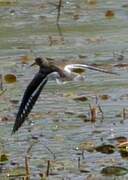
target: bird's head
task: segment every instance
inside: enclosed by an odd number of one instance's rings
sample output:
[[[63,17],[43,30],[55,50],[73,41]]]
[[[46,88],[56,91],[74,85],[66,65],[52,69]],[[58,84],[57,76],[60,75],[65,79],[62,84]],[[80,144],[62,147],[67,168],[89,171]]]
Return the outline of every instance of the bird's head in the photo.
[[[32,66],[37,65],[41,67],[42,66],[48,66],[49,63],[48,63],[47,59],[43,57],[44,58],[38,57],[34,60],[36,61],[30,65]]]
[[[62,78],[65,77],[65,75],[62,69],[55,65],[53,61],[48,61],[46,58],[42,57],[44,58],[38,57],[34,60],[36,61],[32,64],[31,65],[31,66],[38,65],[40,68],[42,73],[43,72],[48,73],[48,74],[52,73],[55,74],[52,72],[58,72],[56,73],[60,75],[58,76]]]

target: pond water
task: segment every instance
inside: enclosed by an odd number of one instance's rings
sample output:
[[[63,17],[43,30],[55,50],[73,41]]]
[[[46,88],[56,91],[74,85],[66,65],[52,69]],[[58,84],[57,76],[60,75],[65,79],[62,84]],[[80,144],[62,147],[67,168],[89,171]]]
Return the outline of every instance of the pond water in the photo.
[[[8,121],[0,121],[0,130],[1,154],[3,151],[9,155],[9,163],[2,165],[2,169],[8,169],[12,166],[12,162],[16,162],[17,166],[24,166],[24,159],[29,147],[34,143],[29,154],[29,165],[31,173],[31,180],[40,179],[39,173],[45,173],[47,166],[47,161],[51,160],[51,174],[48,179],[82,180],[87,179],[114,179],[115,177],[106,177],[101,175],[100,172],[103,167],[112,165],[121,166],[128,168],[127,159],[123,159],[118,151],[110,155],[97,152],[90,152],[84,151],[84,155],[81,155],[80,144],[86,142],[91,142],[97,146],[103,143],[111,144],[116,144],[117,142],[111,142],[110,139],[121,136],[128,137],[128,112],[124,121],[123,118],[123,109],[128,109],[128,87],[127,80],[128,66],[120,67],[114,65],[127,64],[128,48],[128,4],[127,0],[122,1],[120,0],[97,0],[96,3],[92,4],[85,0],[68,0],[63,1],[63,6],[61,10],[60,22],[61,36],[56,25],[57,10],[56,8],[57,0],[53,1],[39,0],[33,1],[27,0],[17,1],[0,2],[0,72],[3,76],[9,73],[14,73],[17,77],[17,82],[12,84],[7,84],[4,82],[5,93],[0,96],[0,118],[4,117],[8,117]],[[51,58],[61,66],[65,63],[80,63],[95,64],[99,67],[117,72],[120,75],[111,75],[93,71],[87,70],[85,82],[72,82],[61,85],[57,85],[55,81],[49,81],[45,87],[39,99],[30,116],[31,123],[26,122],[15,135],[11,136],[11,132],[19,104],[14,102],[20,101],[23,94],[24,90],[34,75],[39,70],[36,68],[30,68],[29,66],[37,56],[43,56]],[[100,105],[104,115],[104,120],[101,119],[101,113],[98,113],[95,124],[85,120],[79,115],[86,116],[90,113],[89,104],[92,106]],[[75,101],[74,98],[78,96],[84,96],[89,99],[86,101]],[[25,56],[30,58],[29,64],[22,64],[21,58]],[[105,13],[109,10],[114,11],[114,16],[106,18]],[[81,167],[85,170],[80,171],[78,158],[81,158]],[[7,179],[6,173],[2,173],[0,178]],[[118,179],[127,179],[128,175],[118,177]],[[108,99],[101,98],[102,95],[107,95]]]

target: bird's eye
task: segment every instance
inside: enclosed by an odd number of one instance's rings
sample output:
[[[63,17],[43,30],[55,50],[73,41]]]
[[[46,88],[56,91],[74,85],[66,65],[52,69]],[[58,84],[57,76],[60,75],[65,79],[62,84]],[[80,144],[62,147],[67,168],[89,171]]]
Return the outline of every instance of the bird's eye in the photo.
[[[85,69],[81,68],[75,68],[71,71],[75,73],[81,74],[85,72]]]

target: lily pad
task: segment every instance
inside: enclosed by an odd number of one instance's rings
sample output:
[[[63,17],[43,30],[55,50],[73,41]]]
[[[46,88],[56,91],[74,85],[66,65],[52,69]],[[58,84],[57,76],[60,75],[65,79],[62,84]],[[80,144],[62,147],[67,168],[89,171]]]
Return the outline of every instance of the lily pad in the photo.
[[[112,145],[106,144],[102,144],[102,145],[95,147],[95,149],[98,153],[99,152],[107,154],[111,154],[115,152],[115,147]]]
[[[0,164],[5,164],[8,160],[8,156],[5,154],[1,154],[0,157]]]
[[[83,102],[88,100],[88,98],[86,96],[82,95],[83,96],[78,96],[73,98],[73,100],[78,101],[82,101]]]
[[[7,74],[4,76],[4,80],[7,82],[5,83],[15,83],[16,81],[16,76],[13,74]]]
[[[114,16],[115,15],[114,11],[110,10],[107,10],[105,14],[106,17],[110,17],[109,18]]]
[[[102,95],[99,96],[101,100],[106,100],[110,99],[110,96],[106,94]]]
[[[125,167],[115,166],[109,166],[104,168],[101,170],[101,173],[106,176],[122,176],[128,173],[128,169],[124,168]]]

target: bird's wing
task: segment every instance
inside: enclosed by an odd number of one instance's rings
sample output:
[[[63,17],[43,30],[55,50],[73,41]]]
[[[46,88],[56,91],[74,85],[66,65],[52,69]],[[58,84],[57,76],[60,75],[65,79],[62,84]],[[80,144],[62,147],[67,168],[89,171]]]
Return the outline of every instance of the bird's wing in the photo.
[[[97,71],[105,73],[118,75],[118,73],[103,69],[95,67],[90,65],[82,64],[69,64],[65,66],[64,70],[68,72],[68,73],[73,72],[75,72],[75,69],[77,73],[77,69],[81,68],[81,69],[85,70],[83,69],[88,69]]]
[[[12,134],[14,134],[21,126],[27,117],[29,113],[30,113],[38,98],[41,92],[41,91],[45,85],[48,79],[46,76],[41,73],[37,73],[33,79],[30,83],[25,91],[20,105],[19,110],[17,114],[15,122],[13,127]]]

